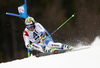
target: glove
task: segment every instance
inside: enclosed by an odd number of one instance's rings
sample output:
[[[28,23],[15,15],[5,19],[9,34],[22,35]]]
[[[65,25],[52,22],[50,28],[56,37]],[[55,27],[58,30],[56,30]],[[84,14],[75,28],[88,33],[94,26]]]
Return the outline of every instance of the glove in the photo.
[[[34,49],[33,45],[29,44],[28,43],[27,48],[32,51]]]
[[[46,36],[46,32],[44,31],[45,32],[41,32],[41,36],[44,37]]]
[[[45,42],[45,36],[44,38],[41,34],[40,39],[40,41],[43,45]]]
[[[41,32],[40,39],[40,41],[43,45],[45,42],[46,33],[45,32]]]

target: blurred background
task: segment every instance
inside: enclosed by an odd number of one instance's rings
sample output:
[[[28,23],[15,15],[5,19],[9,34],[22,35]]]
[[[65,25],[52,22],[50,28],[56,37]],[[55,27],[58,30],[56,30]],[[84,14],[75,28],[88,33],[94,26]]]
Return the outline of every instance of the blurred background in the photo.
[[[90,44],[94,41],[95,37],[100,35],[100,0],[27,0],[28,11],[28,15],[34,17],[36,21],[40,22],[48,31],[50,33],[51,33],[57,28],[64,22],[73,14],[75,13],[75,17],[73,18],[68,22],[60,29],[54,34],[52,36],[55,42],[60,42],[68,44],[74,46],[78,43],[81,42],[83,42],[83,44]],[[27,56],[27,50],[25,47],[23,38],[23,34],[22,34],[25,27],[24,20],[17,17],[11,16],[6,15],[6,12],[9,12],[18,14],[18,12],[17,8],[23,4],[24,4],[24,0],[0,0],[1,1],[0,4],[0,63],[2,62],[13,61],[11,60],[26,58]]]

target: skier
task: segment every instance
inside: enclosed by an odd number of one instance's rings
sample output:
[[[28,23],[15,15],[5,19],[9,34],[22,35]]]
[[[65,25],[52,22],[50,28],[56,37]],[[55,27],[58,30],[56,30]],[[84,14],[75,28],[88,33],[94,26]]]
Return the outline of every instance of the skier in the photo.
[[[23,32],[23,36],[25,43],[26,48],[27,48],[31,51],[36,50],[44,53],[45,52],[52,52],[55,48],[60,49],[71,49],[72,47],[68,45],[60,43],[55,43],[49,38],[47,38],[45,29],[44,28],[41,24],[36,22],[34,19],[35,18],[29,17],[26,19],[25,18],[25,23],[26,27],[24,31]]]

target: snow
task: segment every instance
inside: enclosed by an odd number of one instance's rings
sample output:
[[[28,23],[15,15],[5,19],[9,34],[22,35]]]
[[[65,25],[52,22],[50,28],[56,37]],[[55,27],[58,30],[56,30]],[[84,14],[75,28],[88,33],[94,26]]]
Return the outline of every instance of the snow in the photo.
[[[90,45],[88,46],[92,46],[90,48],[77,51],[68,52],[60,54],[48,56],[42,57],[36,58],[38,57],[32,56],[28,58],[25,58],[21,60],[15,60],[10,62],[2,63],[0,64],[0,68],[22,68],[20,67],[25,68],[100,68],[100,41],[99,37],[96,37],[95,41]],[[85,47],[87,46],[82,46],[80,43],[80,47]]]

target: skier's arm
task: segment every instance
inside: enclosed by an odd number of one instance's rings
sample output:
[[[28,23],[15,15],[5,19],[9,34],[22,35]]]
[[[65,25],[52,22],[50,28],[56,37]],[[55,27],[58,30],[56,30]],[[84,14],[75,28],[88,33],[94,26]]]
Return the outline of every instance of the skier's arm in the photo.
[[[46,33],[44,27],[39,23],[37,23],[37,27],[38,25],[40,32],[39,30],[40,34],[40,40],[41,42],[45,42],[44,39],[45,41]]]
[[[23,36],[26,48],[29,43],[29,36],[27,32],[25,31],[23,31]]]
[[[45,30],[43,26],[39,23],[37,23],[38,28],[39,27],[41,35],[42,34],[46,33],[45,32]]]
[[[30,44],[29,37],[28,33],[25,31],[23,31],[23,36],[25,44],[25,47],[31,50],[33,50],[33,46]]]

